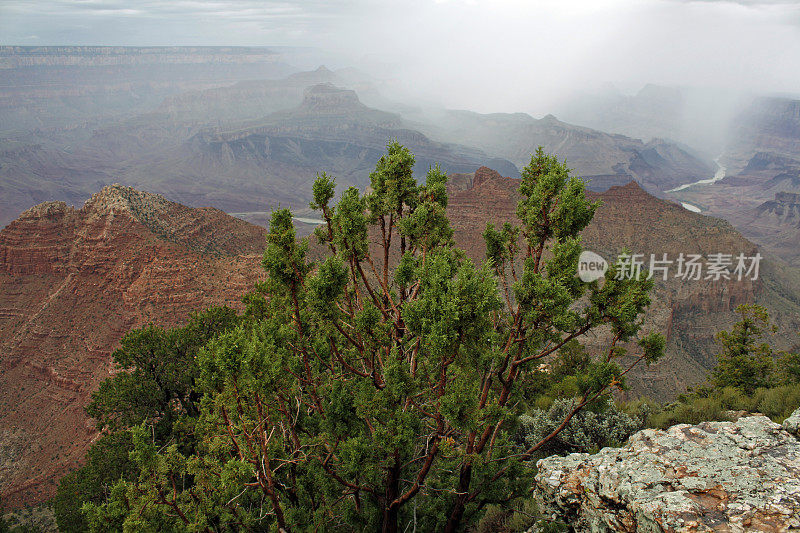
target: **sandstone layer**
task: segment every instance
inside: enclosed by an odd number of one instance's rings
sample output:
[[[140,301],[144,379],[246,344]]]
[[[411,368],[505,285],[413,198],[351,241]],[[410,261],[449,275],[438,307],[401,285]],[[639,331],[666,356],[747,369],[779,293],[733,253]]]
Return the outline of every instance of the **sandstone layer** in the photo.
[[[170,326],[183,322],[190,313],[214,305],[238,306],[241,297],[260,275],[259,254],[264,244],[264,231],[212,208],[192,209],[126,187],[110,186],[95,195],[79,210],[60,202],[47,202],[30,209],[0,232],[0,496],[8,508],[39,502],[52,496],[57,480],[80,463],[97,432],[83,410],[96,386],[112,372],[110,355],[123,335],[132,328],[151,322]]]

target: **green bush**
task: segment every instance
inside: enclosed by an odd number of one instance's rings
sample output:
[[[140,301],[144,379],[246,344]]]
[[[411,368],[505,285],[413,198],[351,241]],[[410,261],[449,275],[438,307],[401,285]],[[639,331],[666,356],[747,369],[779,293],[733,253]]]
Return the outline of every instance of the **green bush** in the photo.
[[[648,422],[648,426],[657,428],[664,429],[677,424],[697,424],[704,421],[727,420],[725,410],[715,398],[696,398],[689,402],[685,403],[681,402],[670,406],[657,412],[653,413]]]
[[[134,476],[134,465],[128,456],[132,449],[131,434],[126,431],[103,436],[93,445],[88,454],[86,464],[62,478],[53,501],[53,510],[60,533],[80,533],[88,530],[88,524],[81,508],[85,502],[93,501],[97,503],[104,501],[110,494],[113,484],[122,478],[131,480]]]
[[[635,418],[635,413],[644,411],[642,405],[646,405],[649,410],[644,418],[644,426],[664,429],[677,424],[697,424],[704,421],[719,421],[730,420],[732,412],[740,411],[764,414],[779,424],[800,406],[800,383],[767,388],[763,387],[758,389],[750,396],[733,387],[725,387],[721,389],[702,389],[697,392],[680,397],[676,402],[661,407],[648,400],[641,400],[620,406],[622,410]]]
[[[570,528],[563,522],[544,519],[536,504],[533,500],[521,500],[512,505],[488,505],[483,516],[476,525],[468,530],[471,533],[515,533],[528,530],[535,525],[538,532],[543,533],[566,533]]]
[[[551,441],[551,445],[542,450],[546,456],[553,453],[592,452],[607,446],[619,446],[632,434],[643,427],[641,422],[621,410],[608,398],[605,402],[591,409],[578,412],[556,438]],[[548,409],[535,409],[520,417],[519,441],[525,448],[540,441],[557,427],[575,405],[575,399],[560,398],[554,401]]]
[[[4,509],[2,504],[2,500],[0,500],[0,533],[9,533],[10,529],[10,527],[4,516]]]
[[[144,423],[151,429],[151,438],[159,444],[178,443],[182,449],[191,450],[196,445],[190,430],[198,413],[200,394],[193,390],[194,380],[198,372],[195,357],[198,350],[210,339],[236,325],[240,319],[234,310],[226,307],[212,307],[200,313],[193,314],[184,326],[168,329],[148,325],[125,334],[113,356],[119,371],[101,385],[93,395],[87,412],[106,433],[90,447],[85,465],[61,478],[53,503],[53,511],[60,531],[64,533],[88,531],[90,525],[83,510],[84,504],[104,502],[111,494],[114,484],[122,480],[131,481],[139,477],[139,469],[130,456],[133,446],[130,429]]]
[[[783,352],[779,355],[776,367],[777,367],[776,381],[781,384],[785,384],[800,383],[800,353],[793,353]]]
[[[764,414],[768,416],[775,421],[780,423],[793,413],[800,405],[800,384],[796,383],[767,389],[761,389],[757,390],[753,398],[754,410]]]

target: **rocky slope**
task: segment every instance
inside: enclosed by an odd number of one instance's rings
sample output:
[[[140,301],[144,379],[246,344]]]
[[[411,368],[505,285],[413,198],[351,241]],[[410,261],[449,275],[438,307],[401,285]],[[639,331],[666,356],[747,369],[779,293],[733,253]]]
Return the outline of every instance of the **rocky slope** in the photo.
[[[59,134],[57,141],[18,145],[0,151],[0,225],[7,224],[33,203],[55,199],[83,200],[102,186],[119,181],[141,189],[159,193],[186,205],[212,205],[232,213],[260,213],[279,204],[301,209],[306,208],[310,200],[311,184],[317,172],[324,170],[336,176],[341,186],[366,186],[369,176],[389,139],[396,138],[415,152],[421,179],[429,166],[438,161],[446,171],[465,172],[487,163],[510,175],[517,175],[517,168],[507,160],[492,158],[476,148],[438,142],[407,126],[400,116],[365,106],[353,91],[326,84],[312,85],[300,91],[300,103],[291,109],[252,116],[250,120],[233,124],[210,124],[192,119],[177,119],[169,113],[150,113],[93,129]],[[321,76],[314,70],[314,76],[296,76],[277,85],[289,91],[297,91],[299,85]]]
[[[752,240],[763,244],[764,249],[781,258],[794,267],[800,267],[800,193],[794,192],[776,192],[773,200],[766,201],[754,209],[740,215],[732,217],[745,235]],[[794,189],[800,191],[800,186]]]
[[[664,332],[668,340],[666,357],[656,365],[638,371],[630,378],[636,393],[667,399],[700,380],[715,363],[713,337],[719,330],[729,328],[735,318],[733,311],[738,304],[756,302],[767,305],[780,325],[783,339],[794,339],[800,324],[800,298],[795,281],[784,278],[765,259],[758,280],[684,280],[674,277],[678,267],[672,263],[667,281],[658,272],[653,304],[647,315],[644,329]],[[584,248],[598,253],[611,262],[624,249],[643,254],[645,263],[649,264],[651,253],[659,260],[666,254],[668,260],[676,261],[680,253],[708,255],[717,253],[754,255],[758,249],[725,221],[693,213],[674,203],[652,197],[634,182],[621,187],[614,187],[603,193],[590,193],[590,198],[602,202],[592,222],[583,233]],[[457,242],[477,261],[483,261],[485,249],[482,233],[488,221],[498,225],[507,222],[516,223],[516,210],[518,180],[505,178],[486,168],[473,173],[453,177],[448,209]],[[587,339],[591,343],[601,344],[602,339]]]
[[[564,457],[553,456],[539,461],[534,493],[546,511],[569,523],[578,532],[675,532],[740,531],[784,532],[800,530],[800,442],[796,435],[797,422],[800,418],[799,409],[783,428],[763,416],[741,418],[735,422],[705,422],[695,426],[680,424],[665,431],[648,429],[635,434],[623,448],[605,448],[595,455],[574,454]]]
[[[111,371],[110,354],[126,331],[150,322],[173,326],[184,321],[191,312],[213,305],[239,305],[241,296],[259,276],[258,257],[264,243],[264,231],[211,208],[193,209],[127,187],[113,186],[105,188],[76,210],[62,202],[47,202],[30,209],[0,232],[0,458],[0,496],[8,507],[42,501],[53,494],[56,481],[80,462],[96,433],[83,411],[91,392]]]
[[[432,120],[430,125],[420,126],[422,131],[449,141],[475,146],[489,153],[508,159],[521,168],[529,162],[532,153],[541,145],[548,152],[557,154],[583,177],[590,180],[589,188],[599,191],[634,180],[652,192],[665,191],[681,184],[712,176],[714,172],[710,163],[671,142],[658,139],[645,143],[640,140],[565,123],[550,115],[538,120],[526,114],[481,114],[465,111],[447,111]]]

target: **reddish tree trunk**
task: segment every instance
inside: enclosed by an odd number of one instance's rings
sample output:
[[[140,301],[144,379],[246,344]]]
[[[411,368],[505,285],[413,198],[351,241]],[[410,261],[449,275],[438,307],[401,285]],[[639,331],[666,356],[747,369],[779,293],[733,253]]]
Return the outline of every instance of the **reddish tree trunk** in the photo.
[[[472,469],[471,465],[462,465],[456,497],[452,509],[444,530],[445,533],[455,533],[462,521],[466,505],[466,499],[468,498]]]

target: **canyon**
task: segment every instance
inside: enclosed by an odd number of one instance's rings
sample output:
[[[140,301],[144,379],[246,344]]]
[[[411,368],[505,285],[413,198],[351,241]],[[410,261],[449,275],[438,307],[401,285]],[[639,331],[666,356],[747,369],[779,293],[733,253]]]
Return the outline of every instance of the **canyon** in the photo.
[[[309,186],[319,168],[335,174],[342,185],[365,186],[373,164],[390,137],[400,140],[418,155],[420,179],[429,165],[438,161],[447,172],[462,173],[486,164],[513,178],[539,145],[559,154],[598,191],[635,180],[653,193],[699,179],[712,172],[712,165],[672,142],[658,140],[647,142],[564,123],[552,116],[537,119],[525,114],[481,114],[436,108],[431,110],[393,99],[392,84],[349,68],[331,70],[323,66],[305,72],[287,65],[303,55],[297,50],[175,48],[133,49],[77,48],[73,50],[0,48],[4,76],[9,81],[0,91],[0,226],[7,224],[30,206],[50,199],[81,203],[103,186],[118,182],[164,195],[170,199],[191,206],[211,205],[232,213],[249,213],[282,204],[306,216]]]
[[[308,207],[314,176],[323,170],[337,178],[338,192],[351,185],[364,190],[388,140],[397,139],[415,153],[418,180],[436,162],[450,175],[448,212],[456,242],[475,262],[483,262],[485,225],[515,221],[519,173],[539,145],[563,159],[587,183],[589,200],[601,202],[592,223],[583,233],[583,245],[612,263],[623,250],[649,257],[676,259],[682,254],[763,256],[757,279],[684,279],[658,276],[643,330],[663,332],[668,340],[664,359],[631,373],[623,399],[644,395],[664,401],[700,382],[715,362],[714,334],[733,325],[737,304],[754,303],[766,306],[778,327],[773,344],[778,349],[797,348],[800,320],[800,101],[783,97],[754,98],[650,85],[631,97],[618,94],[588,99],[539,118],[523,113],[478,113],[399,99],[394,80],[377,79],[351,68],[328,69],[299,49],[187,47],[0,47],[0,292],[0,497],[10,509],[40,503],[52,496],[59,478],[79,465],[98,434],[83,410],[99,383],[115,372],[110,356],[127,330],[151,323],[171,326],[183,323],[191,313],[217,304],[241,308],[241,298],[264,275],[259,263],[270,209],[292,207],[299,234],[311,234],[319,215]],[[652,436],[656,440],[748,431],[746,423],[774,436],[778,430],[763,420]],[[564,467],[553,490],[576,486],[575,472],[606,464],[584,457]],[[582,339],[594,353],[608,341],[602,334]],[[715,489],[697,496],[700,504],[717,503]],[[712,182],[717,162],[726,169],[723,179]],[[573,493],[567,513],[582,513]],[[632,445],[625,454],[651,453]]]
[[[712,181],[713,172],[708,173],[696,184],[666,191],[659,196],[686,203],[704,213],[728,220],[747,237],[794,268],[800,259],[799,236],[791,221],[773,211],[776,204],[785,205],[787,199],[777,200],[782,193],[797,194],[800,187],[800,99],[784,96],[761,96],[734,91],[716,91],[648,85],[634,95],[626,96],[614,91],[592,96],[564,105],[560,112],[567,119],[577,124],[648,140],[660,138],[672,140],[680,146],[690,146],[700,154],[715,158],[726,172],[723,178]],[[789,213],[792,206],[778,208]]]
[[[96,386],[114,371],[109,356],[127,330],[152,322],[168,326],[182,323],[191,312],[213,305],[228,305],[240,309],[240,299],[263,274],[258,264],[265,230],[212,208],[189,208],[159,196],[116,185],[104,188],[78,209],[61,202],[46,202],[26,211],[0,232],[0,375],[0,467],[3,473],[0,495],[11,507],[40,502],[52,495],[58,478],[79,464],[97,432],[82,410]],[[800,297],[766,262],[759,280],[704,281],[658,280],[644,329],[664,332],[669,340],[666,359],[631,376],[632,392],[665,399],[701,379],[713,361],[713,334],[733,322],[733,308],[740,303],[768,303],[787,340],[800,326]],[[590,193],[590,199],[602,201],[593,222],[584,233],[584,246],[611,260],[624,246],[641,253],[754,253],[757,249],[726,222],[688,212],[679,205],[651,196],[634,182],[602,193]],[[482,166],[477,171],[452,176],[448,209],[457,242],[476,261],[483,262],[484,246],[481,234],[487,222],[513,221],[519,181]],[[590,348],[600,346],[599,339],[585,339]]]
[[[663,400],[674,398],[676,393],[698,383],[715,363],[714,335],[720,330],[729,328],[735,320],[734,310],[739,304],[756,303],[767,306],[781,330],[774,340],[786,350],[799,342],[796,333],[800,325],[800,286],[793,271],[785,269],[779,259],[766,253],[758,279],[687,280],[675,277],[677,271],[674,262],[665,280],[660,272],[656,273],[653,301],[645,319],[644,330],[663,332],[667,338],[666,358],[656,364],[634,372],[630,379],[635,394],[643,394]],[[642,255],[647,268],[651,257],[675,261],[679,255],[697,254],[706,257],[717,253],[752,256],[758,252],[758,246],[747,239],[728,222],[684,209],[681,205],[651,195],[634,182],[599,193],[589,191],[588,199],[601,202],[593,220],[582,235],[584,249],[598,253],[609,262],[614,262],[624,249]],[[487,222],[499,225],[516,220],[517,188],[520,180],[505,178],[486,167],[472,174],[458,176],[451,183],[451,193],[448,210],[456,241],[475,261],[482,261],[485,250],[482,234]],[[584,340],[597,349],[608,339],[593,338]]]

